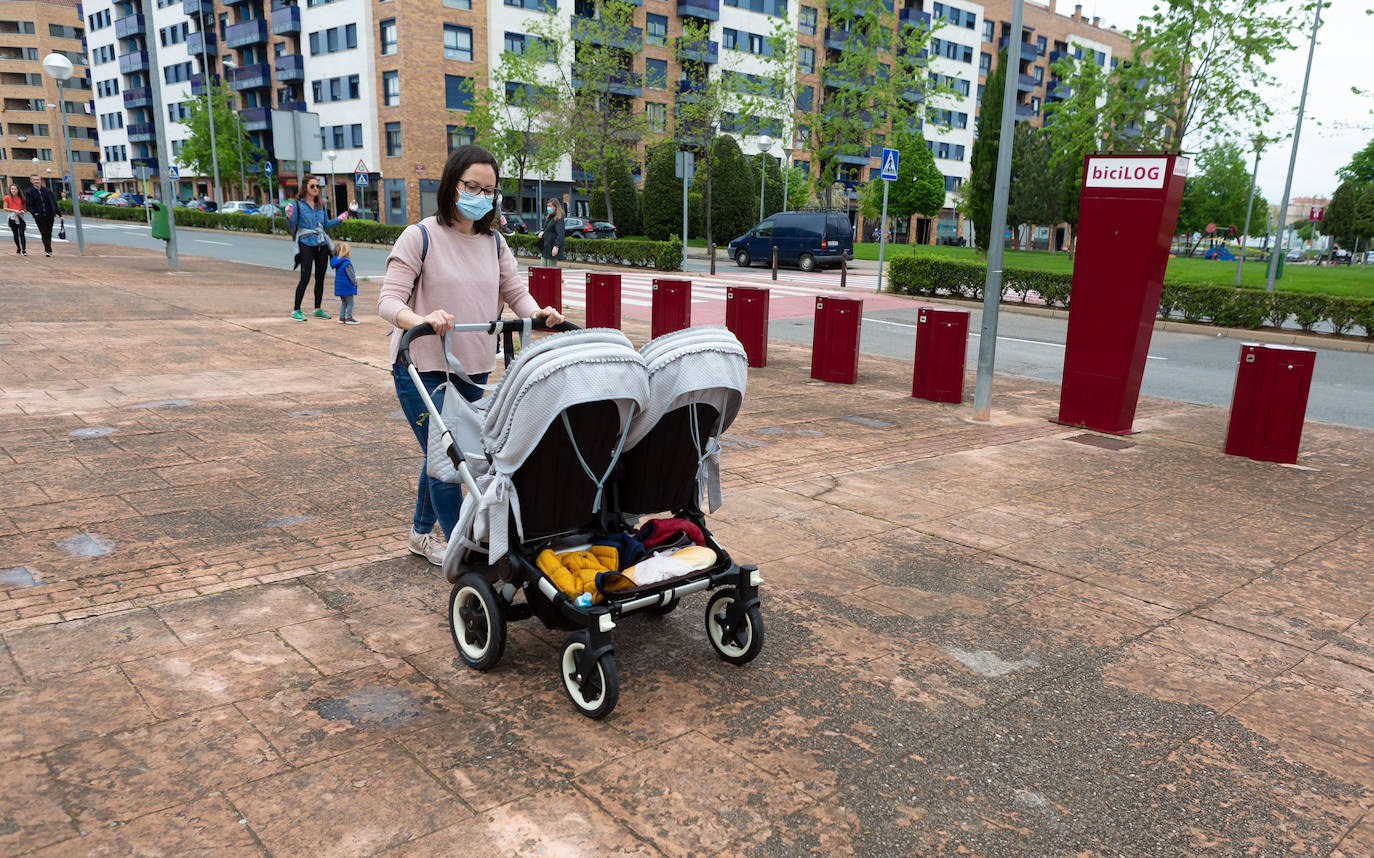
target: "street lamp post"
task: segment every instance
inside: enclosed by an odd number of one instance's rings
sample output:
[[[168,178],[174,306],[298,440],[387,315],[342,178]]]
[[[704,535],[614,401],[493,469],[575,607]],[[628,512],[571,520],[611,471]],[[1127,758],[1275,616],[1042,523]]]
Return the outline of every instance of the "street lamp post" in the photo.
[[[782,209],[784,212],[788,211],[789,201],[789,192],[791,161],[793,149],[784,146],[782,151],[784,155],[784,193]]]
[[[1267,140],[1263,135],[1259,134],[1252,139],[1255,155],[1255,163],[1252,175],[1252,180],[1247,201],[1245,223],[1241,238],[1240,251],[1234,283],[1238,287],[1241,283],[1241,278],[1251,222],[1251,215],[1261,153]]]
[[[214,187],[212,195],[218,210],[222,210],[223,202],[218,165],[211,81],[211,72],[208,62],[208,54],[207,49],[209,32],[207,32],[203,7],[201,12],[197,17],[197,22],[201,37],[201,44],[202,74],[206,95],[211,150]]]
[[[331,217],[337,217],[339,210],[338,201],[334,199],[335,183],[335,161],[337,157],[337,151],[331,149],[325,154],[330,164],[330,185]]]
[[[1290,161],[1282,200],[1279,211],[1282,219],[1287,221],[1293,175],[1295,170],[1305,105],[1320,24],[1322,3],[1316,3],[1314,20],[1306,69],[1300,99],[1290,154]],[[1267,271],[1266,284],[1266,291],[1274,291],[1277,274],[1278,260],[1271,254]],[[1279,223],[1280,234],[1283,234],[1284,223]]]
[[[771,149],[773,141],[770,136],[764,135],[758,138],[756,144],[760,159],[761,186],[760,195],[760,200],[759,221],[762,222],[765,217],[765,202],[764,197],[766,186],[766,165],[764,159],[767,152]]]
[[[67,165],[67,182],[70,189],[77,237],[78,252],[84,255],[84,235],[80,209],[80,189],[76,181],[72,167],[72,154],[67,117],[64,107],[64,83],[72,77],[74,69],[70,60],[62,54],[50,53],[42,62],[43,70],[56,81],[58,89],[58,109],[61,116]]]

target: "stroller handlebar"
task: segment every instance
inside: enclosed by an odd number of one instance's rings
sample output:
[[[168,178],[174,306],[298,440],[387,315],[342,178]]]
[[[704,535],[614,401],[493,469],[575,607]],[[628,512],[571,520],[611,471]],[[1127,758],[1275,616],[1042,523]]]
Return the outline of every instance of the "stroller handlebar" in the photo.
[[[580,329],[575,323],[565,321],[551,327],[543,317],[531,319],[518,319],[496,320],[489,322],[453,325],[452,332],[461,333],[511,334],[522,332],[528,322],[531,331],[570,331]],[[410,365],[409,347],[413,340],[425,336],[437,334],[430,323],[424,322],[403,332],[400,344],[399,355],[405,367]]]

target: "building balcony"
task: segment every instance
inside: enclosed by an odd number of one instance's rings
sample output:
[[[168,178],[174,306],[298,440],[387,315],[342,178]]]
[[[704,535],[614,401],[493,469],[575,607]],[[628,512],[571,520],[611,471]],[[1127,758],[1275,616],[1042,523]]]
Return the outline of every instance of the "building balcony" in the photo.
[[[824,34],[826,48],[841,51],[857,48],[866,48],[872,43],[877,43],[884,40],[874,38],[862,33],[855,32],[847,28],[835,27],[826,27]]]
[[[228,7],[238,5],[249,2],[249,0],[220,0],[221,5]]]
[[[923,95],[922,91],[919,87],[911,86],[906,86],[899,89],[900,97],[907,101],[915,103],[920,103],[923,99]]]
[[[300,10],[298,6],[288,6],[271,10],[271,23],[272,33],[276,35],[283,35],[301,32]]]
[[[629,51],[644,45],[643,30],[637,27],[623,28],[612,26],[593,19],[573,16],[571,29],[574,40],[620,48]]]
[[[1020,41],[1020,58],[1024,61],[1033,61],[1039,58],[1039,52],[1037,46],[1033,43],[1025,41]],[[1009,37],[1002,37],[999,41],[999,50],[1006,49],[1010,50],[1008,47]]]
[[[845,72],[835,68],[827,67],[822,70],[823,83],[826,87],[841,89],[851,89],[872,88],[875,80],[873,75],[861,75],[851,72]]]
[[[203,76],[200,74],[193,74],[190,79],[192,96],[205,96],[205,89],[203,85]],[[222,80],[219,75],[211,75],[211,80],[213,84],[218,85]]]
[[[226,29],[225,43],[227,48],[238,48],[267,43],[269,34],[267,21],[261,18],[244,21],[230,25]]]
[[[708,64],[717,64],[719,60],[719,42],[703,40],[690,41],[679,39],[677,48],[680,59],[697,61]]]
[[[141,14],[133,14],[118,19],[114,22],[115,34],[118,39],[131,38],[146,35],[145,17]]]
[[[212,30],[204,33],[196,32],[189,33],[185,42],[188,53],[194,56],[200,56],[203,52],[215,56],[218,52],[218,40],[216,34]]]
[[[152,143],[156,141],[156,128],[155,123],[148,122],[146,123],[131,123],[126,126],[127,135],[129,143]]]
[[[265,131],[271,128],[271,112],[269,108],[250,108],[238,111],[238,115],[244,129],[249,132],[258,131]]]
[[[307,112],[307,106],[304,101],[288,100],[280,100],[276,109],[290,111],[303,112]]]
[[[683,103],[693,103],[700,102],[704,96],[707,86],[706,82],[702,82],[687,80],[679,80],[677,86],[677,93],[676,101]]]
[[[129,74],[144,71],[148,71],[150,68],[149,57],[147,51],[132,51],[119,56],[119,66],[121,73]]]
[[[1034,90],[1037,86],[1037,82],[1031,75],[1019,74],[1017,77],[1017,89],[1021,92],[1029,92]]]
[[[1039,112],[1027,104],[1016,104],[1015,117],[1016,121],[1028,121],[1037,117]]]
[[[280,82],[304,80],[303,59],[303,54],[288,54],[276,58],[274,61],[275,77]]]
[[[271,68],[266,64],[256,64],[247,66],[233,68],[229,69],[226,76],[232,89],[238,91],[267,87],[271,85]]]
[[[1066,99],[1072,92],[1065,83],[1061,82],[1052,82],[1047,85],[1046,92],[1046,101],[1058,101]]]
[[[916,9],[907,8],[902,10],[899,14],[899,20],[902,25],[917,27],[923,29],[930,29],[932,24],[932,18],[930,13],[920,11]]]
[[[635,97],[641,97],[643,92],[643,80],[641,75],[627,71],[610,74],[601,79],[590,81],[584,81],[576,69],[574,69],[573,86],[577,88],[585,88],[604,91],[613,94]]]
[[[689,17],[711,21],[719,21],[720,13],[720,0],[677,0],[677,14],[682,17]]]
[[[1050,51],[1048,59],[1049,63],[1053,64],[1060,61],[1069,59],[1070,55],[1064,51]]]
[[[138,87],[125,90],[123,93],[123,104],[126,109],[134,109],[147,107],[152,104],[151,87]]]
[[[870,164],[871,156],[867,154],[860,154],[840,153],[834,157],[837,163],[859,166],[866,166]]]

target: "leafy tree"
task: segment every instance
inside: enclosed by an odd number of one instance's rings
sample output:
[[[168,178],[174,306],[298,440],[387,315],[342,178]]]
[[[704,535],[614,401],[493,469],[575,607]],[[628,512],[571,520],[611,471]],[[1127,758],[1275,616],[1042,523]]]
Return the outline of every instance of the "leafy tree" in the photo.
[[[766,178],[763,182],[764,200],[763,210],[765,218],[782,210],[784,193],[782,170],[777,160],[770,156],[756,155],[748,159],[757,202],[757,194],[760,184],[760,164],[766,164]]]
[[[988,77],[981,99],[970,163],[970,177],[965,183],[970,212],[974,225],[975,243],[979,250],[986,253],[991,243],[991,227],[1003,102],[1008,62],[1005,48],[1000,54],[994,70]]]
[[[695,209],[690,221],[703,229],[708,212],[717,236],[726,241],[742,234],[755,225],[758,211],[758,190],[745,157],[734,138],[723,134],[711,143],[712,183],[715,192],[707,199],[707,179],[704,171],[697,172],[689,194],[689,208]]]
[[[1251,176],[1239,146],[1232,142],[1223,142],[1204,149],[1200,154],[1184,185],[1176,231],[1187,235],[1204,234],[1207,224],[1214,223],[1221,230],[1234,226],[1239,233],[1245,219],[1245,206],[1248,195]],[[1265,216],[1265,209],[1256,213],[1252,208],[1252,224],[1256,215],[1261,219]]]
[[[796,210],[808,207],[814,199],[814,190],[811,185],[807,172],[794,165],[790,167],[784,181],[789,210]]]
[[[1060,218],[1068,224],[1071,252],[1075,245],[1084,157],[1102,148],[1104,132],[1097,108],[1105,97],[1106,81],[1103,69],[1094,62],[1077,62],[1070,57],[1051,65],[1052,83],[1061,99],[1046,104],[1046,131],[1052,144],[1054,165],[1063,175]]]
[[[1348,179],[1337,188],[1323,214],[1323,219],[1318,226],[1319,232],[1333,237],[1336,244],[1345,248],[1354,248],[1356,234],[1356,206],[1365,187]]]
[[[231,106],[232,92],[220,81],[212,76],[210,87],[214,114],[215,146],[221,183],[225,187],[232,187],[240,182],[240,162],[246,167],[256,163],[265,157],[265,152],[253,143]],[[214,176],[213,162],[209,131],[210,113],[203,95],[188,102],[189,115],[180,122],[191,132],[176,160],[190,171],[199,175]]]
[[[1374,238],[1374,182],[1364,188],[1356,204],[1355,210],[1354,229],[1357,234],[1367,239]]]
[[[899,134],[890,142],[899,151],[898,178],[890,183],[888,194],[888,216],[895,220],[908,220],[917,213],[932,218],[943,207],[946,195],[943,175],[937,166],[922,133],[918,129]],[[879,218],[882,212],[882,180],[874,180],[869,183],[861,198],[860,210],[866,217]],[[887,230],[887,223],[881,226]]]
[[[613,203],[617,220],[613,221],[619,233],[625,235],[643,235],[640,213],[639,197],[628,162],[622,156],[614,155],[603,171],[601,178],[612,183],[609,198]],[[599,182],[591,195],[589,208],[593,218],[610,220],[610,213],[602,203],[607,197],[602,186]]]
[[[642,221],[645,235],[652,240],[662,241],[681,230],[681,204],[682,180],[674,175],[677,146],[673,141],[664,141],[650,147],[647,151],[644,187],[642,202]]]
[[[490,86],[476,87],[470,78],[465,84],[473,106],[462,119],[472,126],[476,138],[515,176],[516,211],[521,211],[520,202],[524,195],[525,178],[528,173],[547,175],[554,170],[567,150],[567,134],[562,130],[560,93],[557,87],[540,84],[541,70],[556,60],[558,45],[536,38],[527,40],[525,54],[503,51],[497,65],[491,70]]]
[[[714,182],[716,146],[715,142],[731,108],[737,110],[738,96],[727,90],[725,76],[712,77],[702,55],[710,45],[710,26],[705,22],[685,18],[682,35],[673,43],[682,74],[674,110],[674,131],[677,144],[694,152],[695,160],[695,173],[689,193],[690,225],[694,233],[705,236],[708,242],[714,241]]]
[[[1374,139],[1366,147],[1355,154],[1349,163],[1337,171],[1337,176],[1343,180],[1363,185],[1374,183]]]
[[[1036,225],[1053,227],[1061,222],[1065,166],[1056,160],[1053,145],[1047,132],[1028,123],[1019,123],[1015,130],[1007,222],[1028,229]],[[1055,250],[1053,239],[1049,242],[1051,253]]]

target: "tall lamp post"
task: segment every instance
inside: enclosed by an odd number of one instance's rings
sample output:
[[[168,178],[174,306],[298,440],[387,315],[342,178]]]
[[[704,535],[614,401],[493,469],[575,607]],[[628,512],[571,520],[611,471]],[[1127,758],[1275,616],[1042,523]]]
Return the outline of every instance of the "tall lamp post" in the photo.
[[[764,195],[766,187],[766,165],[764,159],[767,152],[771,149],[773,142],[772,138],[767,135],[763,135],[756,140],[756,145],[760,158],[761,187],[760,194],[760,200],[759,221],[762,222],[765,217],[765,204]]]
[[[331,217],[337,217],[339,212],[338,201],[334,198],[335,186],[335,162],[338,152],[332,149],[325,153],[330,165],[330,183]]]
[[[240,171],[241,199],[247,199],[245,169],[242,143],[243,135],[240,118],[237,110],[232,107],[233,103],[231,99],[230,104],[235,121],[237,134],[236,142],[240,163]],[[227,73],[231,69],[235,67],[233,62],[226,59],[221,61]]]
[[[784,156],[784,192],[782,209],[784,212],[788,211],[789,205],[789,192],[791,160],[793,149],[786,146],[782,149]]]
[[[1279,225],[1280,235],[1284,235],[1286,227],[1282,221],[1287,221],[1293,175],[1295,170],[1305,105],[1321,19],[1322,3],[1316,3],[1314,20],[1305,74],[1298,109],[1290,154],[1290,160],[1279,215],[1282,220]],[[1277,274],[1278,260],[1275,255],[1271,254],[1267,271],[1265,291],[1274,292]],[[1287,241],[1283,245],[1286,252]]]
[[[218,211],[223,208],[223,202],[218,165],[211,78],[211,72],[208,62],[208,38],[211,33],[207,31],[203,6],[201,12],[196,18],[201,37],[202,74],[206,96],[212,159],[212,166],[214,186],[212,194]]]
[[[1263,134],[1257,134],[1252,141],[1255,154],[1255,163],[1252,175],[1252,180],[1247,201],[1245,223],[1241,239],[1240,251],[1234,283],[1238,287],[1241,283],[1241,278],[1248,240],[1254,196],[1261,153],[1267,141]]]
[[[45,73],[56,81],[58,89],[58,110],[61,115],[67,166],[67,182],[70,189],[77,237],[78,252],[84,255],[84,235],[80,209],[80,188],[76,181],[72,167],[72,151],[70,145],[70,137],[64,99],[64,83],[72,77],[74,69],[70,60],[62,54],[51,53],[41,62]]]

